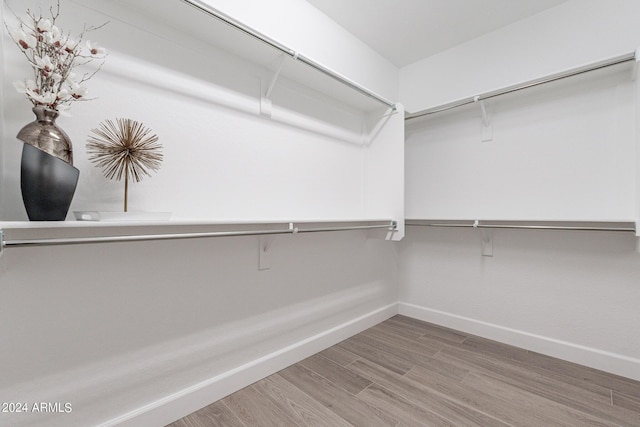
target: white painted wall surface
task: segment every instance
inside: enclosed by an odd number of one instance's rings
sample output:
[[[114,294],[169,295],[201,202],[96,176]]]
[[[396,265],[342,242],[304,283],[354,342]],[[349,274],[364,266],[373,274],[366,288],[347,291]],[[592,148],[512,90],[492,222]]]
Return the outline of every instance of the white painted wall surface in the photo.
[[[638,237],[637,248],[638,252],[640,252],[640,108],[637,107],[640,105],[640,79],[636,78],[634,81],[634,98],[635,112],[634,116],[635,120],[634,126],[635,136],[635,183],[634,194],[636,195],[635,199],[636,235]]]
[[[224,219],[324,219],[361,218],[369,215],[363,193],[367,136],[371,130],[367,126],[370,119],[365,113],[331,99],[331,94],[322,94],[281,78],[273,91],[273,113],[271,118],[260,115],[261,80],[270,77],[269,64],[250,63],[135,11],[102,4],[107,15],[92,10],[101,4],[80,1],[65,3],[60,22],[78,30],[80,22],[100,23],[111,20],[106,27],[90,36],[109,49],[110,56],[102,71],[88,82],[92,102],[74,104],[71,118],[60,118],[58,123],[70,136],[75,145],[76,167],[82,171],[79,186],[70,210],[120,210],[123,183],[104,179],[101,171],[88,162],[85,150],[86,137],[102,120],[126,117],[141,121],[156,132],[164,146],[165,160],[159,173],[130,187],[130,210],[173,211],[173,218]],[[27,74],[29,70],[22,56],[5,35],[4,42],[7,59],[2,84],[7,94],[3,149],[6,160],[4,183],[5,199],[2,207],[4,219],[20,220],[25,218],[19,194],[19,163],[21,144],[13,137],[22,126],[32,120],[29,103],[13,90],[11,83]],[[395,125],[395,131],[377,139],[379,144],[395,146],[398,152],[402,151],[402,128]],[[315,31],[315,37],[327,34],[340,38],[354,49],[358,46],[346,33],[332,34],[333,28],[326,25]],[[402,211],[402,200],[397,198],[387,211],[386,216]],[[402,157],[397,157],[391,175],[402,178]],[[300,15],[296,23],[318,20],[325,24],[326,18]],[[20,12],[26,6],[15,1],[12,7]],[[377,172],[387,174],[390,166],[388,162]],[[362,67],[362,74],[381,67]],[[370,55],[369,49],[361,49],[363,58]],[[399,114],[393,121],[403,123]]]
[[[0,380],[0,401],[69,402],[74,410],[69,414],[16,416],[1,414],[0,424],[56,426],[117,425],[163,425],[395,314],[397,298],[397,267],[392,244],[361,231],[275,237],[270,241],[271,269],[258,272],[258,237],[19,249],[5,252],[0,261],[0,365],[4,366]],[[123,183],[107,181],[87,160],[85,145],[89,131],[107,118],[126,117],[141,121],[159,135],[166,158],[158,174],[131,186],[130,210],[171,211],[174,219],[247,220],[360,219],[403,214],[403,116],[397,113],[368,146],[374,116],[290,80],[279,80],[273,92],[273,118],[260,116],[261,82],[272,74],[267,64],[250,63],[116,3],[62,1],[61,27],[76,33],[84,22],[97,25],[109,19],[109,25],[90,36],[111,52],[104,68],[87,84],[94,100],[72,106],[73,117],[58,120],[74,142],[76,165],[81,171],[79,186],[70,210],[120,210]],[[33,118],[29,103],[13,90],[10,83],[30,73],[23,57],[3,32],[2,115],[2,154],[4,161],[0,215],[3,221],[26,220],[19,190],[20,144],[13,135]],[[336,33],[334,46],[348,46],[352,72],[361,58],[363,67],[351,76],[389,93],[397,89],[397,79],[373,64],[380,60],[342,33]],[[387,187],[368,202],[364,193],[373,176],[388,174],[391,166],[395,189]],[[7,1],[18,12],[45,2]],[[382,161],[389,149],[396,154],[391,163]],[[297,25],[315,14],[297,16]],[[316,31],[317,44],[328,42]],[[380,202],[391,194],[390,203]]]
[[[393,315],[396,308],[396,266],[391,242],[368,238],[364,231],[270,237],[271,270],[258,271],[258,237],[225,238],[148,243],[105,244],[9,250],[1,259],[0,294],[0,327],[4,341],[0,349],[0,363],[5,367],[0,382],[0,402],[71,402],[73,410],[70,414],[0,414],[0,425],[67,426],[112,425],[138,414],[130,425],[163,425],[262,377]]]
[[[164,148],[165,160],[159,173],[130,187],[130,210],[173,211],[173,217],[181,219],[354,219],[368,216],[363,183],[370,119],[367,113],[332,99],[331,93],[323,94],[283,78],[279,79],[273,92],[273,112],[271,118],[260,114],[260,98],[264,90],[262,81],[271,77],[270,63],[250,63],[177,28],[169,26],[124,4],[79,1],[63,3],[60,26],[75,33],[80,31],[82,23],[98,24],[110,20],[106,27],[88,36],[108,48],[110,55],[103,68],[88,84],[92,101],[74,104],[71,111],[73,117],[62,117],[57,122],[69,135],[74,143],[75,166],[81,171],[79,185],[70,210],[120,210],[124,183],[104,179],[101,172],[87,160],[85,146],[90,130],[106,119],[125,117],[140,121],[157,133]],[[21,220],[26,218],[19,193],[19,162],[22,145],[14,136],[22,126],[32,120],[31,105],[12,89],[11,83],[29,74],[29,68],[16,47],[3,32],[6,57],[3,75],[4,103],[3,151],[5,162],[3,188],[2,219]],[[342,39],[333,46],[349,45],[350,54],[363,58],[362,74],[381,67],[367,67],[371,53],[343,32],[333,35],[326,25],[316,32],[316,38],[326,33]],[[402,128],[396,125],[394,134],[387,132],[380,144],[390,144],[402,151]],[[379,172],[402,178],[402,158]],[[312,14],[298,16],[298,25],[308,18],[310,27],[327,20]],[[399,198],[394,206],[388,205],[386,217],[403,209]],[[28,6],[23,2],[8,2],[15,11],[23,11]],[[403,122],[399,115],[394,121]]]
[[[630,67],[626,66],[616,71],[608,70],[549,84],[487,101],[492,137],[491,141],[483,142],[483,125],[479,106],[473,105],[409,121],[407,126],[406,155],[407,218],[495,220],[635,221],[636,216],[634,87],[630,77]]]
[[[487,101],[494,141],[484,143],[480,108],[471,106],[417,120],[407,127],[406,162],[406,201],[408,218],[490,220],[638,220],[638,189],[637,82],[631,82],[629,69],[590,74]],[[640,380],[640,342],[638,333],[640,294],[640,258],[633,233],[494,230],[493,257],[481,257],[481,236],[477,230],[408,227],[406,238],[399,244],[401,313]],[[640,2],[622,0],[606,1],[572,1],[401,69],[401,98],[408,111],[416,111],[632,51],[640,44]]]
[[[481,235],[476,229],[442,229],[409,226],[404,240],[399,243],[400,277],[400,313],[603,370],[640,380],[640,342],[638,335],[640,292],[640,254],[635,251],[635,236],[631,233],[563,231],[493,230],[493,257],[481,257]]]
[[[402,105],[398,103],[396,112],[390,110],[369,114],[370,123],[367,127],[371,129],[372,138],[364,155],[364,190],[365,210],[372,218],[389,212],[391,206],[395,209],[391,217],[398,220],[398,231],[393,233],[392,238],[398,241],[404,237],[404,222],[405,214],[404,191],[405,173],[402,176],[379,172],[385,170],[389,164],[395,165],[404,171],[404,150],[399,151],[394,142],[393,135],[405,133],[404,109]]]
[[[636,19],[640,14],[640,3],[635,0],[572,0],[528,18],[403,68],[400,73],[400,98],[409,113],[534,79],[561,71],[634,51],[640,44],[640,27]]]
[[[398,69],[386,59],[307,2],[303,0],[272,0],[267,2],[259,0],[204,0],[207,4],[238,19],[249,26],[337,72],[349,79],[360,84],[393,101],[398,100]]]

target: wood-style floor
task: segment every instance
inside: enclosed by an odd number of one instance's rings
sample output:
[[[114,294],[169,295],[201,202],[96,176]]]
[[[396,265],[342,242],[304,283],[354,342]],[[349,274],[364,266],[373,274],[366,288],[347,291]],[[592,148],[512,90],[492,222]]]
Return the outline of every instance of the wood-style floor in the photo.
[[[174,427],[225,426],[473,426],[640,426],[640,382],[635,381],[528,351],[401,316],[396,316],[376,326],[237,392],[170,425]]]

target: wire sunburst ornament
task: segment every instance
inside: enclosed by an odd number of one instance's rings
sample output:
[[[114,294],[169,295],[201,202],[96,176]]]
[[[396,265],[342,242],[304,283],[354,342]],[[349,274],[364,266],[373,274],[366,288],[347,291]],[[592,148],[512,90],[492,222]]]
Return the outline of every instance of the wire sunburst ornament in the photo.
[[[131,176],[137,182],[141,181],[144,175],[151,176],[151,172],[158,172],[163,159],[162,146],[158,141],[158,137],[141,123],[130,119],[119,119],[115,121],[107,120],[100,124],[98,129],[92,129],[86,146],[90,161],[102,169],[106,178],[120,180],[124,177],[125,182],[124,197],[124,211],[127,212],[128,204],[128,183]]]

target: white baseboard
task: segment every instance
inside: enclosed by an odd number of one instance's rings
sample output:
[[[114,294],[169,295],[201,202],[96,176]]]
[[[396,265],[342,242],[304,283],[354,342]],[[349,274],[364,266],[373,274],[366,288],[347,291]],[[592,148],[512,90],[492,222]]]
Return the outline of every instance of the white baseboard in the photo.
[[[425,307],[399,302],[398,307],[398,313],[409,317],[447,327],[547,355],[604,371],[636,380],[640,380],[640,359],[634,358],[548,337],[538,335],[500,325],[494,324]]]
[[[257,381],[344,340],[393,316],[398,314],[398,304],[394,303],[376,310],[278,350],[234,369],[201,382],[174,394],[125,414],[101,426],[152,426],[165,425],[183,417]]]

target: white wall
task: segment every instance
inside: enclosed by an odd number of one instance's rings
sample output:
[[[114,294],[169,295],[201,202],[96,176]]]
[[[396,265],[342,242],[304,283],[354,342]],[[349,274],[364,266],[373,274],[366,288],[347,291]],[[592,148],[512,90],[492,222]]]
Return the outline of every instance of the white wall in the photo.
[[[640,341],[637,336],[640,268],[640,255],[635,250],[635,236],[631,233],[559,231],[499,230],[493,231],[493,257],[481,257],[481,237],[478,231],[471,229],[442,229],[408,226],[406,238],[400,243],[400,313],[429,321],[635,379],[640,379]]]
[[[86,426],[122,421],[133,415],[142,416],[131,421],[131,425],[164,425],[234,391],[394,314],[397,300],[395,259],[391,242],[367,238],[366,232],[353,232],[276,236],[270,238],[271,270],[258,271],[258,237],[248,237],[144,243],[108,244],[7,250],[1,259],[0,314],[3,342],[0,351],[0,361],[5,367],[0,384],[0,401],[69,402],[73,410],[68,414],[0,414],[0,425]]]
[[[634,0],[572,0],[548,10],[405,67],[400,71],[400,98],[409,113],[526,81],[561,71],[634,51],[640,45],[640,30],[636,18],[640,12],[640,4]]]
[[[232,16],[251,27],[263,33],[334,71],[392,101],[398,100],[398,69],[390,62],[307,2],[296,0],[274,0],[267,2],[259,0],[245,0],[241,2],[230,0],[204,0],[208,4]]]
[[[388,169],[388,165],[399,165],[404,172],[404,149],[400,151],[394,143],[393,135],[404,134],[405,129],[404,122],[404,109],[401,104],[397,104],[397,109],[394,113],[389,110],[381,117],[379,113],[370,115],[371,124],[367,127],[372,129],[371,133],[373,138],[365,153],[364,162],[364,175],[365,185],[364,190],[366,207],[365,211],[373,217],[385,218],[390,207],[396,208],[391,217],[398,220],[398,231],[393,234],[392,239],[399,241],[404,237],[404,220],[405,216],[404,189],[405,174],[397,175],[379,172]]]
[[[263,80],[270,77],[269,64],[251,63],[193,36],[188,32],[162,23],[143,12],[109,3],[65,2],[60,26],[73,32],[81,31],[81,22],[97,24],[110,20],[106,27],[88,36],[109,49],[110,55],[103,68],[88,84],[92,101],[73,105],[70,116],[57,120],[74,142],[75,165],[82,173],[71,210],[120,210],[123,183],[104,179],[101,171],[87,161],[85,146],[90,130],[106,119],[125,117],[140,121],[157,133],[164,148],[165,160],[159,173],[131,186],[130,210],[172,211],[175,218],[232,219],[338,219],[371,218],[364,195],[364,159],[368,150],[370,111],[363,111],[284,78],[279,79],[273,93],[273,117],[259,115]],[[14,136],[22,126],[32,120],[30,104],[10,86],[12,82],[28,75],[29,69],[22,56],[5,34],[5,61],[3,79],[5,94],[3,148],[5,158],[3,220],[20,220],[26,218],[21,202],[18,183],[21,146]],[[381,67],[371,66],[371,52],[345,32],[333,34],[333,27],[318,27],[315,38],[325,33],[343,40],[354,56],[364,58],[361,75]],[[402,152],[402,127],[391,124],[395,131],[377,139],[381,145],[391,144]],[[402,178],[402,162],[401,158],[384,167],[386,173]],[[311,14],[296,21],[309,20],[310,24],[326,24],[324,15]],[[194,15],[207,24],[212,22],[187,6],[182,5],[187,20]],[[384,215],[396,214],[403,207],[398,198]],[[397,82],[392,74],[380,76],[373,72],[374,79]],[[20,2],[8,2],[13,9],[21,11],[27,7]],[[402,114],[395,114],[390,123],[402,123]],[[189,21],[179,23],[188,29]]]
[[[0,415],[0,424],[29,425],[163,425],[396,313],[397,267],[392,243],[355,232],[269,237],[271,269],[258,271],[259,237],[7,249],[0,259],[0,334],[6,339],[0,349],[0,364],[6,367],[0,380],[0,401],[59,402],[72,404],[70,414]],[[61,27],[77,33],[83,23],[98,24],[110,19],[109,25],[89,37],[111,51],[103,69],[87,84],[94,100],[72,106],[72,116],[58,120],[73,140],[80,182],[70,210],[120,210],[123,183],[107,181],[87,160],[85,145],[89,131],[107,118],[126,117],[141,121],[157,133],[164,147],[165,161],[157,174],[131,186],[130,210],[171,211],[174,218],[212,221],[374,219],[403,219],[403,114],[393,114],[381,129],[374,127],[385,111],[362,110],[287,79],[280,79],[273,93],[273,117],[260,116],[261,83],[271,76],[270,63],[251,63],[184,32],[114,2],[62,1]],[[30,72],[25,60],[3,32],[3,101],[1,105],[3,170],[0,213],[8,240],[12,221],[26,220],[19,190],[20,144],[13,135],[33,118],[29,104],[10,85]],[[393,98],[398,78],[383,64],[353,38],[326,25],[326,19],[312,11],[297,18],[296,25],[324,28],[315,41],[335,39],[334,46],[349,46],[350,68],[343,72]],[[69,226],[30,230],[35,238],[72,233]],[[41,2],[8,1],[2,4],[3,17],[11,21],[6,5],[20,12]],[[393,184],[372,192],[377,176],[391,174]],[[186,227],[166,225],[159,232],[184,232]],[[315,58],[325,58],[311,48],[304,53]],[[279,15],[272,8],[264,23]],[[187,227],[189,231],[207,230],[209,226]]]
[[[483,126],[479,107],[474,105],[409,121],[407,126],[406,155],[407,218],[512,220],[619,221],[635,221],[636,214],[634,89],[629,65],[617,71],[606,70],[516,93],[487,101],[493,140],[482,143]]]
[[[638,221],[638,186],[637,81],[632,82],[629,67],[600,71],[487,101],[494,138],[489,142],[481,142],[484,130],[478,106],[465,107],[411,122],[407,129],[406,158],[406,201],[408,218],[490,220]],[[640,380],[640,340],[635,332],[638,322],[640,255],[635,249],[637,238],[631,233],[494,230],[493,235],[493,257],[481,256],[481,236],[477,230],[443,229],[408,227],[407,236],[400,244],[400,311],[399,312]],[[415,111],[633,51],[640,43],[639,2],[623,1],[572,1],[401,69],[401,99],[409,111]]]

